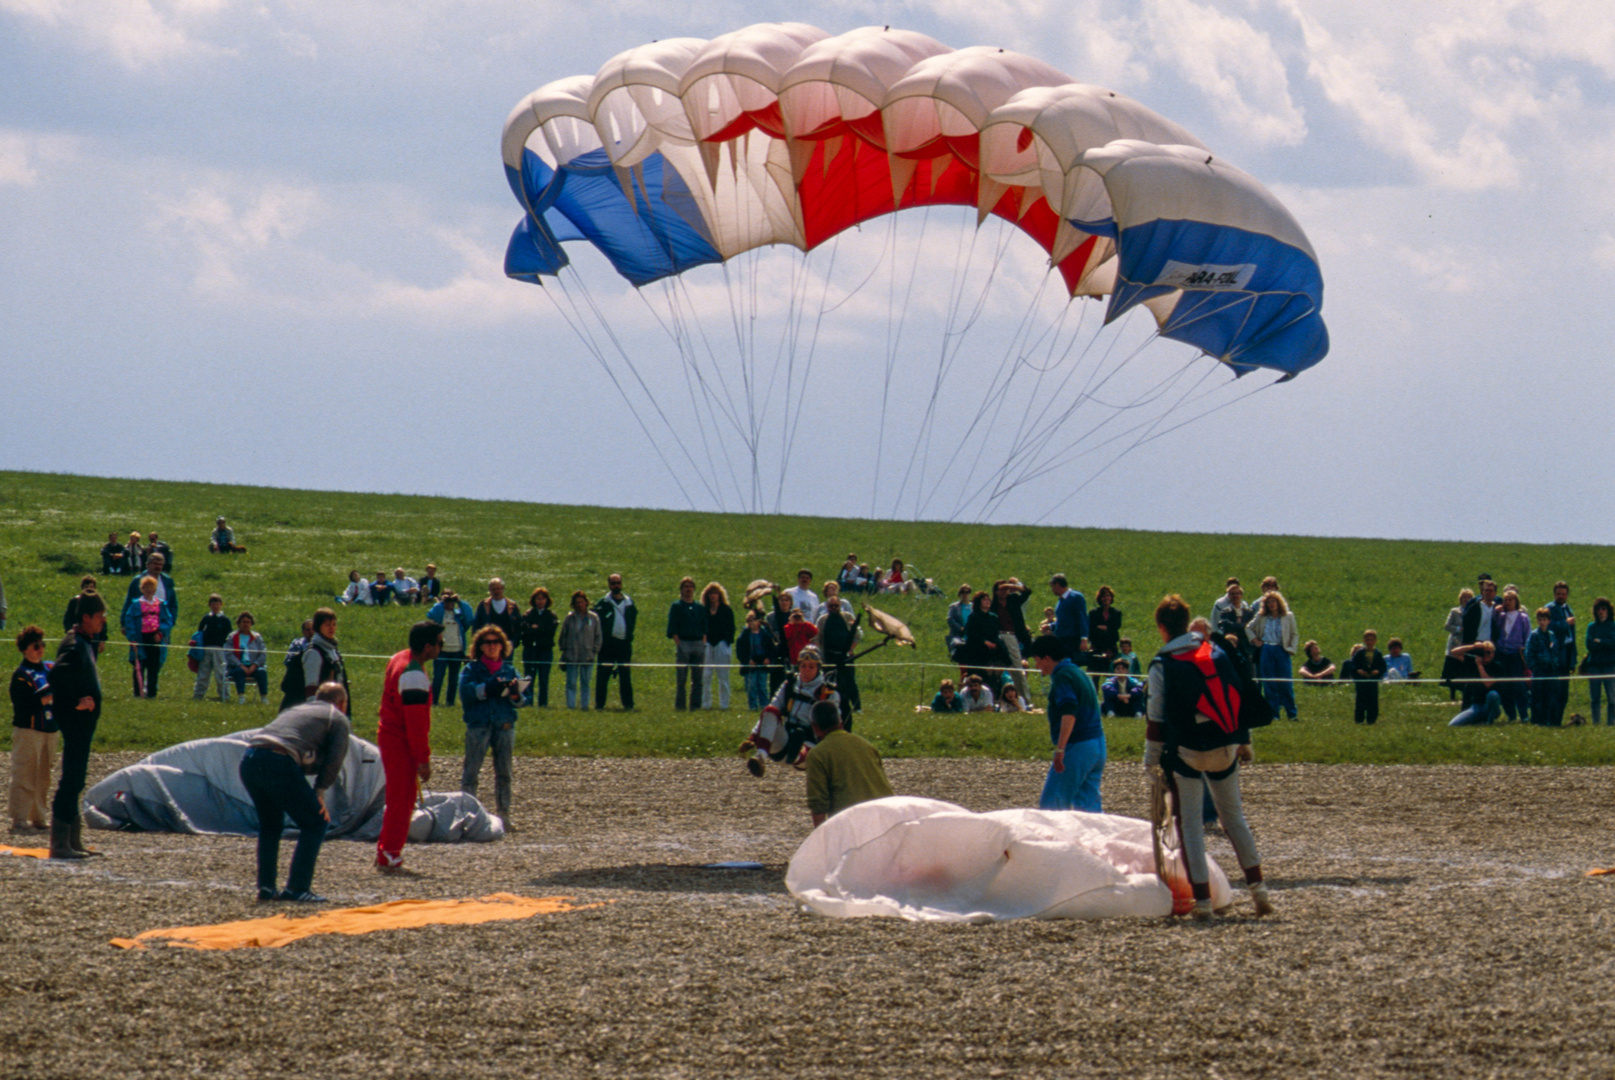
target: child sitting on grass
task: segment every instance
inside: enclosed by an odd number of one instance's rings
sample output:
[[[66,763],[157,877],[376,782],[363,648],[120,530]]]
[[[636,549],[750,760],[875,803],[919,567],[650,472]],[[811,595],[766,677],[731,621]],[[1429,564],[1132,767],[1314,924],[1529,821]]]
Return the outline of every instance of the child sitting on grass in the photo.
[[[938,713],[962,713],[964,709],[964,701],[957,692],[953,679],[945,678],[940,681],[938,692],[933,698],[929,707],[930,711]]]

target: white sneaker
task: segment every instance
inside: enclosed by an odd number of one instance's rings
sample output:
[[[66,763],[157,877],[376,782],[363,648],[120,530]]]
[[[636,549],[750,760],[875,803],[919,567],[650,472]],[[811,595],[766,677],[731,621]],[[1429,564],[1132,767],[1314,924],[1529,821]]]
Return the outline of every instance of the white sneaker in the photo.
[[[1262,917],[1274,914],[1276,910],[1272,902],[1265,883],[1259,883],[1250,887],[1249,891],[1255,907],[1255,912],[1258,917]]]

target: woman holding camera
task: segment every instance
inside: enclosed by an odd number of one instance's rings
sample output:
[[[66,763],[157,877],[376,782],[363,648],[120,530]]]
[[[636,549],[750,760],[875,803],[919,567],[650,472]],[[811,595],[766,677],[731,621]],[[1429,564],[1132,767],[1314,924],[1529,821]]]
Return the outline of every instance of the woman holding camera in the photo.
[[[465,754],[461,790],[476,796],[483,758],[492,746],[496,786],[496,813],[504,821],[506,832],[514,831],[510,819],[513,735],[517,703],[523,698],[519,675],[511,661],[512,645],[502,628],[490,624],[480,629],[473,637],[471,654],[460,677],[460,692],[466,727]]]

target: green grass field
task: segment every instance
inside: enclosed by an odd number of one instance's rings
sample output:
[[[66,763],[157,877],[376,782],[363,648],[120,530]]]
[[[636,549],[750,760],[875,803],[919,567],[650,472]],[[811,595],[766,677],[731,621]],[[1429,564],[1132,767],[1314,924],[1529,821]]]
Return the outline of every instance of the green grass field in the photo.
[[[1473,544],[743,516],[308,491],[0,472],[0,575],[9,603],[8,636],[30,621],[59,634],[61,613],[83,572],[97,572],[105,533],[157,530],[174,549],[181,612],[176,641],[190,637],[212,591],[223,595],[229,615],[250,608],[271,649],[271,668],[304,617],[339,593],[351,568],[368,574],[402,565],[414,577],[428,561],[473,603],[489,577],[501,576],[518,598],[543,583],[560,602],[577,587],[597,598],[610,571],[620,571],[642,611],[635,660],[668,663],[673,651],[660,632],[681,576],[722,582],[735,598],[754,577],[789,582],[800,566],[831,577],[850,550],[872,565],[901,557],[944,587],[944,598],[888,598],[878,605],[909,622],[919,640],[918,650],[882,649],[859,664],[865,708],[855,728],[889,755],[1040,758],[1048,746],[1044,717],[934,717],[912,711],[952,669],[943,652],[946,607],[957,586],[1015,574],[1035,587],[1029,617],[1052,601],[1041,583],[1060,570],[1091,599],[1101,582],[1115,589],[1127,632],[1146,659],[1159,643],[1147,615],[1164,592],[1180,592],[1203,614],[1231,573],[1253,586],[1266,573],[1278,576],[1305,638],[1316,638],[1337,662],[1370,625],[1385,639],[1399,635],[1425,674],[1438,671],[1445,616],[1460,589],[1483,570],[1519,586],[1528,608],[1546,601],[1553,581],[1565,578],[1584,622],[1595,596],[1615,594],[1615,568],[1608,548],[1586,545]],[[1351,690],[1298,688],[1302,722],[1279,721],[1258,735],[1258,752],[1265,761],[1607,765],[1615,748],[1615,729],[1586,727],[1557,730],[1518,725],[1449,731],[1447,692],[1429,686],[1386,689],[1379,726],[1366,730],[1351,723]],[[739,678],[731,713],[674,714],[670,668],[636,674],[637,712],[523,711],[517,749],[528,754],[708,756],[730,753],[749,728]],[[268,708],[193,701],[182,655],[170,659],[160,699],[131,701],[125,649],[115,642],[101,660],[108,699],[97,749],[148,749],[262,723]],[[386,656],[399,649],[420,609],[341,609],[338,636],[348,656]],[[372,737],[383,660],[352,660],[358,733]],[[1111,759],[1132,759],[1142,751],[1142,721],[1107,721]],[[224,558],[205,551],[214,517],[227,515],[250,554]],[[433,745],[455,753],[462,738],[457,709],[439,711]],[[1585,684],[1577,683],[1569,712],[1587,712]],[[103,590],[122,601],[125,580],[113,579]]]

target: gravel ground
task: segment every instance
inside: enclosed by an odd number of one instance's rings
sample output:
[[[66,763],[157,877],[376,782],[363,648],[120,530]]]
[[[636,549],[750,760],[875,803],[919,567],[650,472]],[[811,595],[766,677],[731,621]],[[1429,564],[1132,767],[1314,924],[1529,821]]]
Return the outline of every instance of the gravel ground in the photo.
[[[1245,773],[1246,800],[1280,913],[1257,922],[1242,898],[1238,914],[1205,927],[1165,919],[929,926],[886,920],[838,921],[797,913],[782,885],[784,865],[808,829],[799,774],[777,769],[757,782],[736,761],[517,760],[518,833],[501,844],[410,848],[419,879],[377,878],[367,845],[333,840],[323,852],[315,888],[344,905],[404,897],[469,897],[500,891],[611,902],[591,910],[488,925],[313,938],[271,951],[115,950],[107,941],[153,928],[253,917],[251,839],[93,833],[106,858],[68,866],[0,857],[0,1074],[8,1077],[567,1076],[1294,1076],[1320,1073],[1411,1076],[1611,1076],[1615,1065],[1615,881],[1584,878],[1586,868],[1614,863],[1608,769],[1255,766]],[[906,760],[889,763],[895,788],[985,810],[1026,804],[1040,789],[1042,766],[989,760]],[[1136,765],[1114,763],[1104,783],[1107,809],[1142,816],[1142,777]],[[701,870],[717,860],[759,860],[764,871]],[[137,756],[104,755],[92,763],[91,781]],[[1212,854],[1237,875],[1230,847],[1215,838]]]

